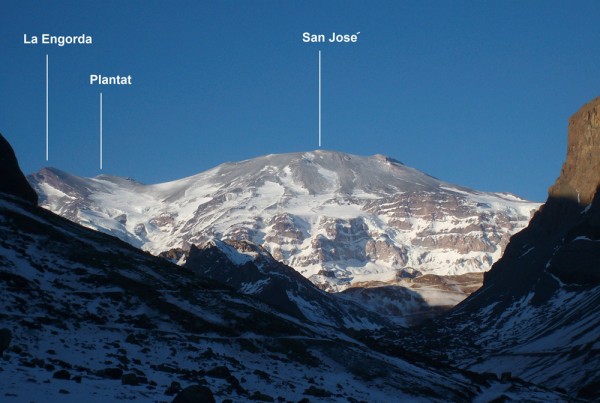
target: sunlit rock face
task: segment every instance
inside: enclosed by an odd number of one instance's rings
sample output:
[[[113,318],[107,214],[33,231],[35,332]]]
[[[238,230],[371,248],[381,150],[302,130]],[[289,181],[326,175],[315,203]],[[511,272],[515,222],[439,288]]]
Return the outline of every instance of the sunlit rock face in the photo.
[[[555,184],[549,190],[549,196],[555,198],[565,198],[574,200],[583,205],[591,203],[600,182],[600,98],[596,98],[584,106],[569,119],[568,139],[566,160],[563,165],[561,173]]]

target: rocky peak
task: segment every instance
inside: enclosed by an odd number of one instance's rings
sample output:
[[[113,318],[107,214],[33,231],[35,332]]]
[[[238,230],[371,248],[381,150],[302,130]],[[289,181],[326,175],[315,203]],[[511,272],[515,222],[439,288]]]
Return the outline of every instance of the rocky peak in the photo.
[[[550,197],[559,198],[566,198],[577,201],[581,205],[591,204],[600,181],[600,96],[585,105],[569,119],[567,153],[566,159],[559,177],[556,182],[549,190]]]
[[[0,192],[7,193],[25,200],[33,204],[37,205],[38,197],[36,193],[31,187],[19,167],[14,151],[6,139],[0,134]]]

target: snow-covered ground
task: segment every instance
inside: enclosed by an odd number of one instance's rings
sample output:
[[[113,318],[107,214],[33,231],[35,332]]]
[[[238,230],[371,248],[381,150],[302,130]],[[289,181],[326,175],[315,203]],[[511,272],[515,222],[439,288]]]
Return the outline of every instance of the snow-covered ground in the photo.
[[[297,401],[304,398],[332,401],[362,400],[372,402],[407,401],[443,401],[475,398],[482,393],[491,399],[499,394],[486,390],[491,384],[456,370],[419,364],[377,352],[339,329],[287,316],[253,298],[222,287],[164,260],[155,258],[115,239],[80,227],[41,209],[37,209],[18,201],[0,198],[0,346],[2,350],[0,384],[1,400],[8,402],[84,401],[95,402],[118,401],[171,401],[179,386],[204,385],[220,401],[228,398],[238,401],[281,399]],[[506,383],[500,390],[510,389],[517,399],[527,400],[558,396],[531,385]]]

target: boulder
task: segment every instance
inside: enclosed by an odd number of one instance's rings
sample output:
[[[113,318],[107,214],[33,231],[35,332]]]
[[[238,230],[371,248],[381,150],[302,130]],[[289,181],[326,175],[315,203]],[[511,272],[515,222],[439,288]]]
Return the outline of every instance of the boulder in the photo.
[[[192,385],[184,389],[180,392],[178,394],[172,402],[173,403],[214,403],[215,401],[214,397],[211,390],[208,387],[199,385]]]
[[[10,343],[12,339],[12,333],[9,329],[5,328],[1,328],[3,329],[0,329],[0,357],[4,351],[7,350],[10,345]]]

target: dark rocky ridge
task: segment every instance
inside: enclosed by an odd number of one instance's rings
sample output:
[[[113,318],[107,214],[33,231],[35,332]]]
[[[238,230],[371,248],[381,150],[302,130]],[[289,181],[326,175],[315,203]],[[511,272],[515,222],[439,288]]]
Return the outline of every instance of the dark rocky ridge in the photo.
[[[264,248],[247,241],[228,240],[222,241],[212,240],[198,247],[191,245],[184,267],[234,289],[242,294],[251,295],[281,312],[306,321],[310,321],[342,328],[348,327],[365,328],[392,326],[383,316],[366,311],[354,302],[336,298],[334,294],[330,294],[319,289],[307,279],[293,269],[274,259]]]
[[[18,161],[12,148],[6,139],[0,133],[0,192],[7,193],[20,198],[37,205],[38,197],[36,193],[31,187],[19,167]]]

